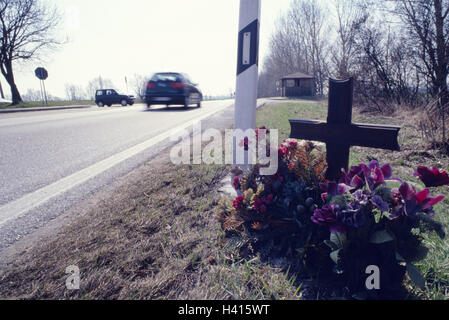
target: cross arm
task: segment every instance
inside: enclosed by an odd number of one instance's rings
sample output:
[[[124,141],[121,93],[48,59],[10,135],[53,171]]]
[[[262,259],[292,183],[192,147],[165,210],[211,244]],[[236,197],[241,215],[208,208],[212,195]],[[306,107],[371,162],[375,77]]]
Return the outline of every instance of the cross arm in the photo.
[[[291,130],[290,138],[294,138],[317,141],[328,143],[344,145],[377,148],[399,151],[400,149],[398,142],[398,135],[401,128],[394,126],[389,126],[366,124],[329,124],[323,121],[309,120],[295,120],[290,120]]]

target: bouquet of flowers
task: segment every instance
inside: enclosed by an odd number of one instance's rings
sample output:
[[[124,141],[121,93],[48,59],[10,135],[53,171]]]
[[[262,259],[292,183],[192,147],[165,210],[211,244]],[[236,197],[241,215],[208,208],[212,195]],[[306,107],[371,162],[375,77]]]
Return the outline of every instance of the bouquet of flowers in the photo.
[[[233,185],[239,195],[232,201],[228,199],[223,199],[219,207],[218,219],[226,233],[225,241],[238,248],[241,254],[245,255],[256,250],[266,257],[291,256],[295,254],[296,249],[304,247],[312,238],[316,238],[314,231],[320,229],[309,219],[320,202],[320,183],[325,182],[325,174],[327,167],[325,155],[318,146],[310,142],[301,144],[294,140],[283,140],[278,150],[279,168],[276,174],[268,176],[260,175],[261,165],[255,165],[245,176],[240,169],[233,170],[236,175],[233,181]]]
[[[442,225],[432,219],[434,215],[433,206],[444,199],[444,196],[432,197],[428,188],[418,192],[415,187],[398,178],[392,178],[392,171],[389,163],[381,167],[375,159],[368,164],[363,163],[353,167],[347,173],[344,169],[340,181],[330,181],[321,184],[323,205],[314,211],[311,220],[318,225],[327,227],[331,237],[323,242],[331,249],[330,257],[335,264],[334,272],[343,276],[345,282],[352,291],[365,292],[368,266],[376,266],[380,272],[380,287],[383,291],[394,290],[402,281],[406,270],[413,282],[420,287],[424,286],[424,279],[410,261],[422,259],[426,250],[422,245],[421,238],[411,230],[417,228],[435,230],[442,238],[445,236]],[[419,167],[415,174],[429,187],[449,184],[447,173],[434,168]]]
[[[442,239],[445,235],[440,223],[432,219],[434,213],[433,206],[443,200],[443,196],[431,197],[429,188],[449,184],[449,178],[446,172],[422,166],[417,169],[415,175],[428,187],[420,191],[408,182],[392,177],[392,170],[389,164],[381,166],[376,159],[353,167],[347,172],[343,169],[340,181],[326,181],[325,174],[327,169],[326,156],[319,146],[311,142],[300,142],[287,138],[278,149],[279,168],[276,174],[268,176],[260,175],[261,165],[256,165],[245,175],[238,167],[232,171],[236,175],[232,183],[238,194],[234,199],[223,199],[218,209],[218,218],[225,233],[224,242],[244,256],[258,253],[265,261],[285,257],[289,264],[290,271],[303,272],[309,276],[320,272],[329,276],[352,294],[360,293],[368,297],[372,292],[366,286],[368,271],[375,267],[380,273],[380,290],[375,290],[375,297],[386,297],[400,288],[406,272],[418,286],[424,286],[424,279],[412,262],[424,258],[426,250],[416,230],[435,230]],[[241,146],[247,148],[249,141],[242,141]]]

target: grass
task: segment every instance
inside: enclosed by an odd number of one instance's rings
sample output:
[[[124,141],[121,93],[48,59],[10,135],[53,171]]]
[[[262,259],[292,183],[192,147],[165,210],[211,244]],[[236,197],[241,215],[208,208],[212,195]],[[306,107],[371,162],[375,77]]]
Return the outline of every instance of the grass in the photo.
[[[0,105],[0,109],[8,109],[27,108],[48,107],[60,106],[81,105],[95,105],[94,101],[90,100],[82,100],[78,101],[48,101],[48,105],[42,102],[22,102],[16,105],[6,104],[5,103],[1,104]]]
[[[95,204],[82,216],[70,225],[63,228],[60,233],[38,243],[32,248],[21,254],[0,273],[0,299],[199,299],[221,300],[302,299],[301,286],[295,275],[280,267],[262,262],[258,257],[248,261],[238,257],[232,249],[220,245],[223,234],[215,217],[215,209],[222,195],[217,192],[221,180],[229,173],[230,167],[223,165],[198,166],[190,165],[173,166],[169,162],[169,150],[154,160],[117,182],[113,193],[95,198]],[[402,126],[400,141],[402,152],[394,152],[354,147],[351,151],[351,165],[368,155],[376,157],[382,162],[391,162],[394,173],[419,185],[419,181],[410,176],[418,164],[435,165],[449,170],[449,158],[435,150],[427,150],[410,117],[397,115],[393,118],[372,116],[355,112],[354,119],[359,122],[394,124]],[[423,299],[449,299],[449,243],[432,233],[422,235],[430,250],[426,259],[416,264],[426,277],[427,285],[425,290],[414,289],[410,283],[406,283],[409,291]],[[327,104],[314,102],[274,103],[258,110],[257,125],[265,125],[269,128],[278,128],[280,140],[288,137],[290,130],[288,119],[293,118],[326,120]],[[80,267],[81,287],[79,291],[68,291],[65,287],[66,277],[65,268],[71,264]],[[436,207],[437,217],[449,232],[448,199]],[[449,188],[437,188],[431,192],[449,195]]]

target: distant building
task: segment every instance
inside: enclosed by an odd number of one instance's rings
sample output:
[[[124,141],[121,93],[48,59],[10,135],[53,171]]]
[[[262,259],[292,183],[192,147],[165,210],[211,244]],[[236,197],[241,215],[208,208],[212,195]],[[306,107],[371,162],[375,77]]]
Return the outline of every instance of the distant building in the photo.
[[[283,97],[300,97],[309,96],[307,97],[315,96],[314,81],[314,77],[300,72],[298,72],[283,77],[283,78],[278,81],[277,85],[280,89],[280,95]]]

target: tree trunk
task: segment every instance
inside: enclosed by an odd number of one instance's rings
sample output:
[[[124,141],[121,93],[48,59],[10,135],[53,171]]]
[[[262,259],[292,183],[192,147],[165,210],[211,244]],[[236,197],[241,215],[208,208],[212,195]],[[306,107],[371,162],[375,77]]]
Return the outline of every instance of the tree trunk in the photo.
[[[12,105],[16,105],[23,101],[20,94],[18,89],[15,83],[15,81],[12,68],[12,63],[10,62],[5,64],[5,71],[2,67],[2,72],[11,89],[11,95]]]

